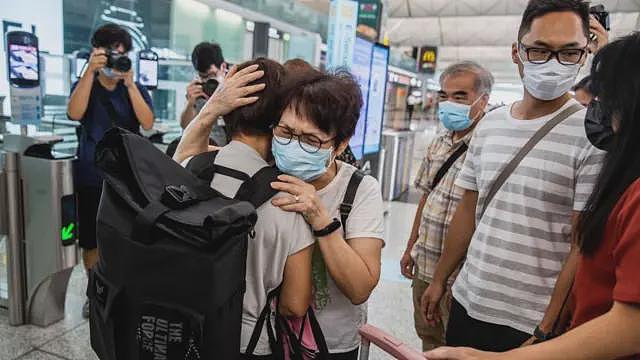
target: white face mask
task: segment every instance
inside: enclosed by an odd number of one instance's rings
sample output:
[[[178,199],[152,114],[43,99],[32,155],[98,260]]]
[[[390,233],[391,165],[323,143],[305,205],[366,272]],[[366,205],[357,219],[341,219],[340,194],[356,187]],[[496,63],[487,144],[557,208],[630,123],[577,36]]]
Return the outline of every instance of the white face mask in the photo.
[[[560,64],[555,57],[543,64],[535,64],[525,60],[520,57],[524,67],[524,71],[523,83],[528,92],[535,98],[546,101],[556,99],[568,92],[575,83],[575,80],[581,67],[581,64],[569,65]]]

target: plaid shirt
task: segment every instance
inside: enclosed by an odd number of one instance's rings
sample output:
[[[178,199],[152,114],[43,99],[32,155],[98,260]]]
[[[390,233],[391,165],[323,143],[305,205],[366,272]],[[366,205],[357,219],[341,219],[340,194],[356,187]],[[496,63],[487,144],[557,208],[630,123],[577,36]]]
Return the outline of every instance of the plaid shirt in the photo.
[[[446,131],[438,135],[429,146],[416,177],[415,186],[426,194],[427,198],[422,214],[418,238],[412,249],[411,255],[416,265],[416,275],[418,279],[427,282],[431,282],[439,259],[443,250],[443,243],[448,230],[448,227],[457,206],[465,190],[454,184],[464,162],[466,153],[460,156],[435,188],[431,188],[435,175],[447,160],[465,141],[468,145],[473,132],[469,132],[465,137],[453,143],[452,132]],[[458,271],[457,269],[449,280],[449,286],[453,283]]]

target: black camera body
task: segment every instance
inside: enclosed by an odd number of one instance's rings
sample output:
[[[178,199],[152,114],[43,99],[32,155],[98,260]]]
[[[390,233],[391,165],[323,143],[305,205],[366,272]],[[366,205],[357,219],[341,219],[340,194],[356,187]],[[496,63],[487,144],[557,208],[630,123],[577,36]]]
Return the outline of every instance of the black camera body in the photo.
[[[206,81],[198,83],[202,86],[203,91],[207,96],[211,97],[219,85],[219,82],[215,79],[211,78],[213,79],[209,79]]]
[[[111,50],[107,52],[107,62],[106,67],[125,73],[129,71],[132,67],[132,63],[128,56],[124,54],[122,54],[115,50]]]
[[[611,30],[610,25],[610,15],[608,11],[606,9],[604,5],[600,4],[599,5],[595,5],[590,8],[590,12],[605,29],[606,31],[610,31]]]

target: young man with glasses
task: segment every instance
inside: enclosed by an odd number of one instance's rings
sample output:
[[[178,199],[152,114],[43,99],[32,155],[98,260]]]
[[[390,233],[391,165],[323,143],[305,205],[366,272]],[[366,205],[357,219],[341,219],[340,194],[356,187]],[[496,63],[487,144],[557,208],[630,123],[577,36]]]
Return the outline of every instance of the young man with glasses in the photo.
[[[599,172],[603,154],[592,146],[586,137],[584,125],[585,112],[568,93],[586,59],[590,35],[588,2],[579,0],[531,0],[523,15],[517,41],[512,48],[512,57],[519,70],[524,86],[524,98],[511,105],[489,113],[475,131],[464,166],[456,184],[466,190],[452,220],[443,251],[436,268],[433,281],[423,295],[421,305],[429,323],[439,320],[438,305],[445,291],[448,277],[466,256],[465,263],[453,287],[453,298],[447,333],[447,345],[468,346],[484,350],[503,351],[549,337],[554,329],[572,284],[578,252],[574,245],[572,228],[576,218],[583,209]],[[556,126],[529,151],[488,201],[499,175],[525,145],[545,125],[562,113],[571,114]]]
[[[447,282],[447,294],[441,304],[441,314],[442,322],[433,327],[427,325],[420,311],[420,300],[423,293],[433,278],[436,264],[442,252],[444,238],[449,228],[449,223],[465,190],[455,185],[455,181],[462,167],[474,129],[485,113],[494,80],[490,72],[474,62],[465,61],[451,65],[445,69],[440,77],[439,106],[439,117],[444,129],[428,147],[415,181],[415,185],[423,194],[417,209],[411,234],[404,254],[400,262],[402,275],[412,280],[415,330],[422,341],[422,349],[426,351],[445,344],[445,331],[449,313],[450,287],[455,279],[455,274],[451,276]]]

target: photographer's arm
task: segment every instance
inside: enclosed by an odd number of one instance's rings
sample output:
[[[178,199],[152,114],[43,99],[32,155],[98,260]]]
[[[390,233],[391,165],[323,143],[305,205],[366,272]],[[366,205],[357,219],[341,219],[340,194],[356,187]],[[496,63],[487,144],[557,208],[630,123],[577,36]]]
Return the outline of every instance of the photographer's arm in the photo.
[[[107,58],[103,49],[94,49],[87,64],[87,69],[78,82],[73,92],[71,93],[67,109],[67,114],[70,119],[77,121],[79,121],[83,118],[88,106],[96,71],[106,66]]]

